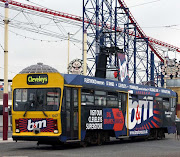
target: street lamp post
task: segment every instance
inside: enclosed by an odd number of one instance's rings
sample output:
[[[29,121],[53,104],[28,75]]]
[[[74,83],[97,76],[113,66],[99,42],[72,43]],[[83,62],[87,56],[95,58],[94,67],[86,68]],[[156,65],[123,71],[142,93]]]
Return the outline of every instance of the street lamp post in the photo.
[[[83,47],[83,66],[84,64],[83,69],[83,75],[87,76],[86,75],[87,69],[87,32],[85,29],[84,34]]]
[[[9,6],[8,1],[6,1],[5,6],[5,10],[4,27],[4,85],[3,102],[3,140],[7,140],[8,134],[8,25],[9,21],[8,16],[8,10]]]
[[[69,63],[69,59],[70,47],[70,33],[68,33],[68,54],[67,67],[67,72],[69,75],[68,69]]]
[[[166,88],[166,86],[167,76],[165,74],[164,79],[164,88]],[[166,70],[167,64],[166,57],[164,60],[165,71]]]

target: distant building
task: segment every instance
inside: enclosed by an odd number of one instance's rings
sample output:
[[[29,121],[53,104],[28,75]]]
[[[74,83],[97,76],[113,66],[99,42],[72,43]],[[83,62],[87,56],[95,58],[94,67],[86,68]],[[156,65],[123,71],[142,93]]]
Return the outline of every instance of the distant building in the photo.
[[[175,78],[173,79],[167,79],[166,81],[168,90],[169,89],[171,89],[177,93],[178,99],[176,111],[177,111],[177,117],[180,118],[180,78]]]
[[[4,114],[3,113],[3,82],[0,82],[0,115]],[[12,104],[12,95],[11,84],[13,83],[9,83],[8,91],[9,89],[8,98],[8,103],[9,111],[10,111]]]

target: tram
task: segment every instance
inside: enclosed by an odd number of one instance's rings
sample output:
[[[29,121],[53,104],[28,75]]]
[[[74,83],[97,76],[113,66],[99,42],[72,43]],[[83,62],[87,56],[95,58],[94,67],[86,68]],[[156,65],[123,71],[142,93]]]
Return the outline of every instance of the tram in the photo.
[[[175,119],[176,97],[176,93],[169,89],[160,88],[149,86],[135,84],[125,83],[118,81],[80,75],[66,74],[61,74],[54,68],[41,64],[37,64],[26,68],[14,77],[12,83],[13,96],[12,101],[12,138],[16,141],[23,140],[32,141],[36,141],[39,143],[55,144],[59,143],[78,142],[85,144],[102,144],[102,143],[110,140],[110,137],[122,138],[127,137],[133,138],[138,136],[156,138],[164,138],[166,133],[175,133]]]

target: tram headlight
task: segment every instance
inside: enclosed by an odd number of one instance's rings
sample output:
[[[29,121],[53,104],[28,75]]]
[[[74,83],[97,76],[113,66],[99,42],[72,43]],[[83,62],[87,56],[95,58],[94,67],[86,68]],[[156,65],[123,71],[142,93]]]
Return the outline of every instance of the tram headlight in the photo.
[[[58,130],[54,130],[54,133],[57,134],[58,132]]]
[[[57,120],[54,120],[54,133],[57,134],[58,133]]]
[[[19,124],[19,120],[16,119],[15,122],[16,130],[15,131],[16,133],[20,133]]]

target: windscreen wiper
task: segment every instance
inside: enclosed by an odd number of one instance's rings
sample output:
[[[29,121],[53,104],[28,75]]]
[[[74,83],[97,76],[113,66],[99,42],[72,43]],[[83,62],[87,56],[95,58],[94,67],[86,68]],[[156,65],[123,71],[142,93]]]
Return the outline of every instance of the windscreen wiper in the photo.
[[[37,99],[36,98],[38,106],[41,104],[42,108],[42,111],[45,117],[48,117],[44,110],[44,102],[43,104],[44,100],[43,102],[43,96],[41,92],[38,92],[39,90],[36,91]]]
[[[42,111],[45,117],[49,117],[48,116],[45,112],[43,107],[45,106],[42,104]]]
[[[48,117],[48,116],[43,109],[42,111],[44,115],[44,116]]]
[[[25,112],[23,116],[24,117],[26,117],[27,112],[33,102],[28,102],[25,104],[26,106]],[[26,105],[26,104],[27,104],[28,105]]]

